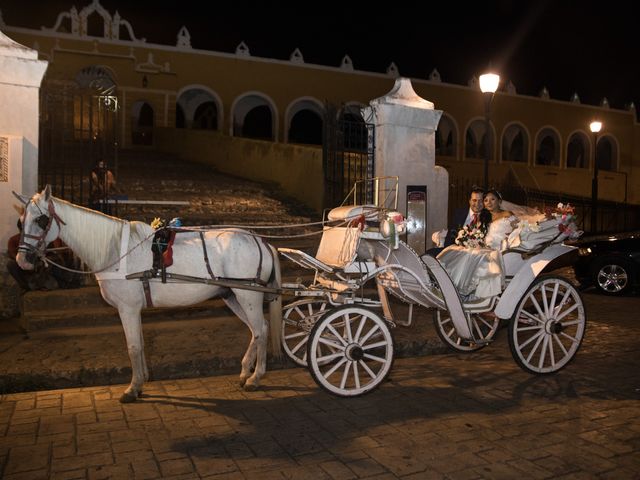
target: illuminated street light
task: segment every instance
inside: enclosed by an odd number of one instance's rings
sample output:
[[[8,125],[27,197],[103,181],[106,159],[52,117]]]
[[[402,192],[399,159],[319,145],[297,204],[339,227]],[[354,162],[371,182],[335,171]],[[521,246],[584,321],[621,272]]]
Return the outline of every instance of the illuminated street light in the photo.
[[[602,128],[602,122],[598,121],[594,121],[590,123],[590,129],[593,134],[593,170],[592,187],[591,222],[590,230],[593,232],[597,232],[597,219],[598,197],[598,175],[597,152],[597,146],[598,134]]]
[[[489,187],[489,161],[492,148],[492,144],[490,122],[491,105],[494,94],[498,87],[500,79],[499,75],[492,73],[486,73],[479,77],[480,88],[484,95],[485,109],[485,135],[484,176],[484,190],[487,191]]]

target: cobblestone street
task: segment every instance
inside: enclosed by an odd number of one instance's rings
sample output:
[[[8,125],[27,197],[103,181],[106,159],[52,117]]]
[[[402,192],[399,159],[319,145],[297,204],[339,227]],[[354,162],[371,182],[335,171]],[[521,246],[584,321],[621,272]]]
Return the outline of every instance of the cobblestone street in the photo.
[[[590,321],[586,338],[574,362],[554,376],[532,376],[520,370],[512,359],[507,342],[507,330],[501,330],[494,345],[474,354],[431,355],[396,360],[389,380],[377,390],[361,398],[341,399],[321,391],[304,368],[269,371],[260,391],[248,393],[238,388],[235,375],[149,383],[139,403],[124,405],[117,402],[124,386],[96,387],[3,395],[0,405],[0,472],[5,480],[51,478],[61,479],[146,478],[258,478],[262,479],[439,478],[640,478],[640,377],[636,344],[640,328],[635,320],[638,297],[613,299],[589,293],[584,295]]]

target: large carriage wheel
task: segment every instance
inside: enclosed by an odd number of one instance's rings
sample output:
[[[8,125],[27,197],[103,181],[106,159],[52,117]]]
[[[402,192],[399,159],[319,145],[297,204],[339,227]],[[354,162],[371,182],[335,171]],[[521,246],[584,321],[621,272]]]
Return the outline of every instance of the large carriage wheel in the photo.
[[[287,305],[283,309],[283,320],[282,324],[283,344],[283,348],[288,357],[298,365],[307,367],[307,343],[311,329],[315,323],[324,312],[327,306],[327,301],[322,298],[308,298],[295,301]]]
[[[569,363],[577,352],[582,342],[586,327],[586,321],[583,303],[579,293],[568,280],[557,276],[540,276],[532,285],[519,302],[509,326],[509,343],[513,357],[520,367],[529,372],[540,374],[552,373],[561,369]]]
[[[393,360],[393,338],[386,322],[376,313],[364,307],[348,305],[328,311],[316,323],[311,331],[307,348],[307,357],[313,379],[324,389],[339,396],[349,397],[361,395],[374,389],[388,376]]]
[[[496,317],[484,317],[479,314],[470,314],[471,322],[471,328],[474,338],[482,341],[478,343],[463,339],[458,334],[448,311],[434,310],[434,323],[436,331],[440,339],[450,348],[456,351],[463,352],[470,352],[479,350],[488,344],[495,334],[498,328],[500,320]]]

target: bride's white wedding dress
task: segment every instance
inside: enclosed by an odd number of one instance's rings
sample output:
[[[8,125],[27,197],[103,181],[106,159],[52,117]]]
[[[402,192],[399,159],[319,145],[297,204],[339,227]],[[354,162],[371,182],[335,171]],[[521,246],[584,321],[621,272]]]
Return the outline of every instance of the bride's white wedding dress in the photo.
[[[513,229],[512,223],[517,217],[511,216],[494,221],[490,224],[485,238],[486,248],[470,248],[454,245],[445,248],[437,257],[449,275],[460,294],[468,299],[479,298],[488,298],[501,293],[504,285],[504,270],[501,252],[504,242]]]

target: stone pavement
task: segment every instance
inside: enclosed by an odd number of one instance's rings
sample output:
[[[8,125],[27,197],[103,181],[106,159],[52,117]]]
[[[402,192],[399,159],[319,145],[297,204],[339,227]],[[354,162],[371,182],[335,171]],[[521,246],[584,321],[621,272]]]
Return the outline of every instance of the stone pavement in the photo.
[[[236,374],[194,379],[150,382],[138,403],[123,405],[117,401],[125,385],[19,393],[0,397],[0,476],[6,480],[52,478],[61,479],[152,478],[273,479],[389,479],[560,478],[564,479],[601,478],[619,479],[640,478],[640,375],[637,341],[640,325],[637,321],[638,297],[613,299],[589,293],[584,296],[589,320],[585,341],[574,361],[562,371],[550,376],[534,376],[521,371],[513,361],[502,329],[495,343],[478,353],[421,356],[396,360],[389,380],[365,397],[344,399],[329,395],[315,385],[307,371],[300,368],[269,371],[259,391],[248,393],[237,387]]]
[[[123,383],[130,381],[131,370],[123,332],[116,311],[98,298],[105,306],[96,309],[77,304],[72,297],[71,306],[76,308],[57,311],[68,318],[57,319],[55,323],[70,324],[76,326],[48,328],[30,331],[27,336],[17,331],[0,333],[0,393]],[[222,300],[212,300],[198,307],[143,311],[143,328],[146,356],[151,376],[154,380],[196,377],[210,375],[239,373],[241,359],[250,341],[250,333],[247,327],[225,307]],[[409,328],[399,328],[394,331],[397,356],[421,355],[446,352],[446,348],[438,338],[432,326],[432,312],[422,308],[414,310],[414,325]],[[269,361],[269,369],[294,367],[293,361]],[[398,302],[393,311],[403,321],[406,317],[407,306]],[[44,292],[44,302],[53,303],[54,299]],[[71,298],[74,291],[59,291]]]

